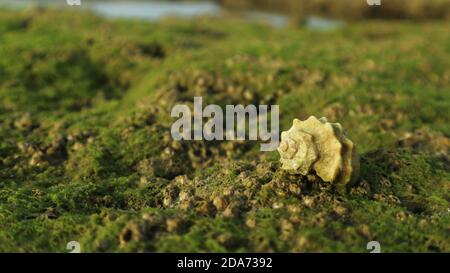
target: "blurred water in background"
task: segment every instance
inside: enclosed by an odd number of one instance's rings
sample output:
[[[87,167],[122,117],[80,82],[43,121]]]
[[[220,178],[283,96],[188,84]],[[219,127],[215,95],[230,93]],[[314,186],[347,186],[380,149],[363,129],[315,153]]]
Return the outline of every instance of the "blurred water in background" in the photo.
[[[152,0],[146,1],[128,1],[124,0],[120,1],[96,0],[81,0],[81,6],[76,6],[72,7],[67,4],[65,0],[0,0],[0,6],[21,7],[31,6],[46,7],[50,7],[85,8],[93,10],[106,15],[125,17],[142,17],[150,19],[158,19],[164,16],[174,14],[184,16],[192,16],[202,14],[215,14],[221,11],[221,6],[212,1],[177,2]]]
[[[131,18],[138,18],[152,20],[157,20],[169,16],[192,17],[202,15],[218,15],[222,10],[218,4],[211,2],[174,2],[152,1],[145,2],[123,1],[101,1],[95,2],[86,3],[85,7],[105,16]]]
[[[46,7],[69,8],[74,9],[79,8],[86,9],[107,17],[118,18],[135,18],[154,21],[170,16],[187,17],[192,17],[204,15],[213,16],[218,16],[222,14],[226,11],[223,7],[213,1],[174,2],[166,1],[96,1],[82,0],[82,6],[71,6],[67,5],[66,0],[0,0],[0,6],[4,6],[20,8],[31,6]],[[268,24],[274,27],[282,28],[288,25],[290,20],[286,15],[262,11],[246,11],[240,13],[242,17],[250,21],[254,21]],[[343,22],[315,17],[310,17],[304,22],[307,28],[318,30],[331,30],[341,26]]]

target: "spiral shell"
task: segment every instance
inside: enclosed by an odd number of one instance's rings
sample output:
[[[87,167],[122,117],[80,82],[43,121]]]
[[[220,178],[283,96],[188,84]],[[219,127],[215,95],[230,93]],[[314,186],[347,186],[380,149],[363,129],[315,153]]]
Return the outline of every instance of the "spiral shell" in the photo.
[[[313,116],[304,121],[294,119],[293,125],[288,131],[282,132],[280,144],[278,148],[282,168],[291,172],[306,175],[313,170],[323,181],[332,182],[339,186],[346,185],[350,182],[355,180],[359,172],[359,159],[356,153],[353,142],[346,137],[343,133],[342,126],[338,123],[331,123],[325,118],[318,119]]]

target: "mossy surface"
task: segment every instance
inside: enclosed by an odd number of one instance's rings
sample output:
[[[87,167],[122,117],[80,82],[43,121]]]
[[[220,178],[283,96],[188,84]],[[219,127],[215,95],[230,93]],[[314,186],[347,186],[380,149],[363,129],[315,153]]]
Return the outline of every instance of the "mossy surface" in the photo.
[[[412,22],[378,21],[353,23],[329,33],[298,28],[276,29],[231,18],[226,19],[166,20],[156,23],[137,21],[108,21],[90,14],[34,9],[23,11],[0,11],[0,252],[66,252],[67,241],[79,241],[85,252],[153,251],[236,252],[254,251],[261,252],[366,252],[367,241],[379,240],[383,252],[450,252],[450,245],[449,83],[450,35],[448,22]],[[357,183],[347,192],[337,192],[315,177],[292,176],[280,170],[277,152],[259,152],[259,142],[174,142],[170,136],[170,108],[177,103],[192,103],[194,96],[202,96],[205,104],[280,104],[280,129],[288,130],[293,118],[304,119],[311,115],[327,117],[342,124],[347,135],[357,144],[361,159],[361,174]]]

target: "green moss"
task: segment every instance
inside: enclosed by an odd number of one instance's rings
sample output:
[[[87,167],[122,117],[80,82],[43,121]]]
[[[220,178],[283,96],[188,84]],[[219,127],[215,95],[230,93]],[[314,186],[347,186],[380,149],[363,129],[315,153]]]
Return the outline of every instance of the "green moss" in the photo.
[[[450,223],[448,150],[449,116],[445,114],[450,107],[448,88],[449,33],[446,25],[439,22],[420,23],[387,21],[359,22],[332,32],[316,32],[300,28],[274,29],[233,19],[166,20],[156,23],[133,21],[106,21],[90,14],[44,10],[0,11],[0,225],[0,251],[39,252],[47,251],[66,252],[66,243],[75,239],[82,244],[82,251],[164,251],[225,252],[264,251],[295,252],[313,251],[366,252],[367,241],[378,240],[384,252],[449,252],[448,227]],[[170,108],[177,103],[190,103],[195,95],[203,95],[204,103],[231,104],[280,104],[281,130],[289,129],[293,118],[305,118],[310,115],[327,116],[330,120],[341,122],[347,134],[357,144],[361,159],[361,179],[346,193],[337,193],[316,178],[293,176],[279,170],[277,152],[261,153],[257,142],[174,142],[170,136]],[[403,140],[403,134],[412,132],[414,137]]]

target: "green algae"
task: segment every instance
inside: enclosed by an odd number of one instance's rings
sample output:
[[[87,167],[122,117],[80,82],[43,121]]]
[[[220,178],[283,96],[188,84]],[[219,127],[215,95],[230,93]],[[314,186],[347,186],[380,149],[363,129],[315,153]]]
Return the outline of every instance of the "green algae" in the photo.
[[[0,11],[0,252],[66,252],[66,243],[75,239],[81,243],[82,251],[97,252],[141,251],[288,252],[366,252],[367,241],[379,240],[383,252],[450,252],[449,229],[450,225],[449,118],[450,101],[448,61],[450,57],[448,23],[379,21],[355,23],[333,32],[319,32],[298,28],[274,29],[233,19],[166,20],[156,23],[133,21],[106,21],[90,14],[40,10]],[[261,153],[257,142],[174,142],[170,136],[170,108],[177,103],[188,103],[199,94],[205,103],[230,104],[280,104],[280,128],[287,130],[293,118],[323,115],[342,124],[361,153],[361,177],[347,193],[338,193],[314,177],[291,176],[279,169],[277,152]]]

